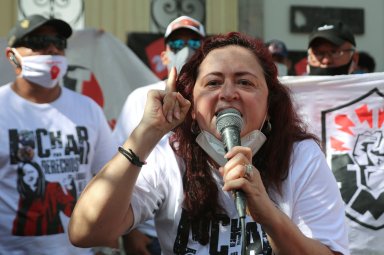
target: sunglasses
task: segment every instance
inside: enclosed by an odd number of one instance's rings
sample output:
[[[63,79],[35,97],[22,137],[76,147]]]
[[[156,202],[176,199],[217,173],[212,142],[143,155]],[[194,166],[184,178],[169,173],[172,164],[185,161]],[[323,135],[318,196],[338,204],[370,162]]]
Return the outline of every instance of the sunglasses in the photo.
[[[186,46],[187,46],[192,49],[196,50],[197,49],[201,46],[201,41],[197,39],[193,39],[187,40],[178,39],[176,40],[172,40],[167,43],[173,52],[177,52],[184,48]]]
[[[66,38],[59,36],[34,35],[33,35],[31,36],[27,36],[23,38],[16,43],[14,47],[25,47],[29,48],[33,50],[43,50],[49,47],[51,44],[55,46],[58,50],[62,50],[66,49],[67,45],[67,41]]]
[[[352,53],[356,50],[354,49],[342,49],[340,50],[321,51],[314,51],[316,50],[309,51],[309,54],[314,56],[316,59],[321,61],[323,58],[328,57],[329,57],[333,59],[338,59],[342,57],[347,53]]]

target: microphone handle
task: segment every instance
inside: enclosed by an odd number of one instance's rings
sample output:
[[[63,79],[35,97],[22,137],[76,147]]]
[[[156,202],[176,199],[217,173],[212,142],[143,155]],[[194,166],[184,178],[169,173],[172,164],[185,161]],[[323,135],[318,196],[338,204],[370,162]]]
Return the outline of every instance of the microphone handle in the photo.
[[[246,200],[244,192],[241,190],[235,190],[234,193],[235,198],[235,202],[236,208],[240,218],[245,218],[246,214]]]
[[[228,127],[223,129],[221,134],[222,136],[223,143],[225,147],[226,152],[227,152],[231,149],[236,146],[240,146],[241,144],[240,131],[236,128],[230,127]]]
[[[237,146],[241,145],[240,131],[236,128],[232,128],[228,127],[222,130],[222,137],[226,152],[235,146]],[[234,193],[235,201],[236,208],[240,218],[245,218],[246,214],[245,212],[246,210],[246,200],[244,192],[241,190],[236,190],[232,193]]]

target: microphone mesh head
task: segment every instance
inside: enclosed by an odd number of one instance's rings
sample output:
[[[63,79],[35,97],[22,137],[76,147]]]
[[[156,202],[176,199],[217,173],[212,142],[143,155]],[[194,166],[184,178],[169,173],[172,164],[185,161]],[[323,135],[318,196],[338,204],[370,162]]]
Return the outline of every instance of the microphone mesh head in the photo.
[[[243,126],[243,121],[241,115],[241,113],[237,110],[232,108],[228,108],[221,111],[217,114],[216,124],[217,130],[221,133],[223,129],[229,126],[235,127],[239,129],[240,132]]]

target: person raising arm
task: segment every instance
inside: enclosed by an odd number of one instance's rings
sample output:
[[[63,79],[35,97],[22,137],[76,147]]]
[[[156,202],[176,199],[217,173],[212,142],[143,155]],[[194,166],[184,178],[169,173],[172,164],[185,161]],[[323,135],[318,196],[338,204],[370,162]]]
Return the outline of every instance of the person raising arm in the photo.
[[[143,118],[123,145],[130,155],[126,158],[119,153],[104,167],[85,189],[74,209],[69,228],[70,240],[74,245],[84,247],[99,245],[116,246],[116,237],[150,218],[154,218],[163,254],[239,254],[243,249],[249,254],[349,254],[346,226],[344,220],[344,205],[334,177],[327,164],[316,137],[306,131],[293,106],[288,89],[278,81],[276,68],[270,55],[261,41],[236,32],[226,34],[213,36],[205,40],[202,45],[183,67],[177,79],[175,73],[171,73],[165,91],[158,90],[149,92]],[[218,115],[227,110],[238,111],[243,124],[240,132],[241,146],[235,146],[226,153],[221,141],[222,137],[216,126]],[[245,193],[247,211],[245,236],[239,230],[240,216],[233,201],[232,193],[235,189]],[[156,146],[162,136],[172,130],[167,146]]]

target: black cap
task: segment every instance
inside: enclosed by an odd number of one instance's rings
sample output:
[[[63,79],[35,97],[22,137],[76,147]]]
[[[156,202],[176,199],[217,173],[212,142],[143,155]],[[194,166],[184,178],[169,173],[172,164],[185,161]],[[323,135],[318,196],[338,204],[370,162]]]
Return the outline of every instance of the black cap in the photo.
[[[319,27],[318,25],[312,32],[309,37],[309,39],[308,48],[309,48],[315,39],[321,38],[329,41],[334,44],[339,46],[345,42],[349,42],[355,46],[356,46],[355,39],[353,34],[349,27],[340,21],[331,21],[327,22],[323,22]]]
[[[62,20],[56,19],[48,19],[40,15],[32,15],[18,21],[16,25],[10,30],[7,41],[9,47],[13,47],[18,41],[41,26],[48,25],[52,26],[57,29],[58,34],[65,38],[69,38],[72,34],[72,30],[69,24]]]

